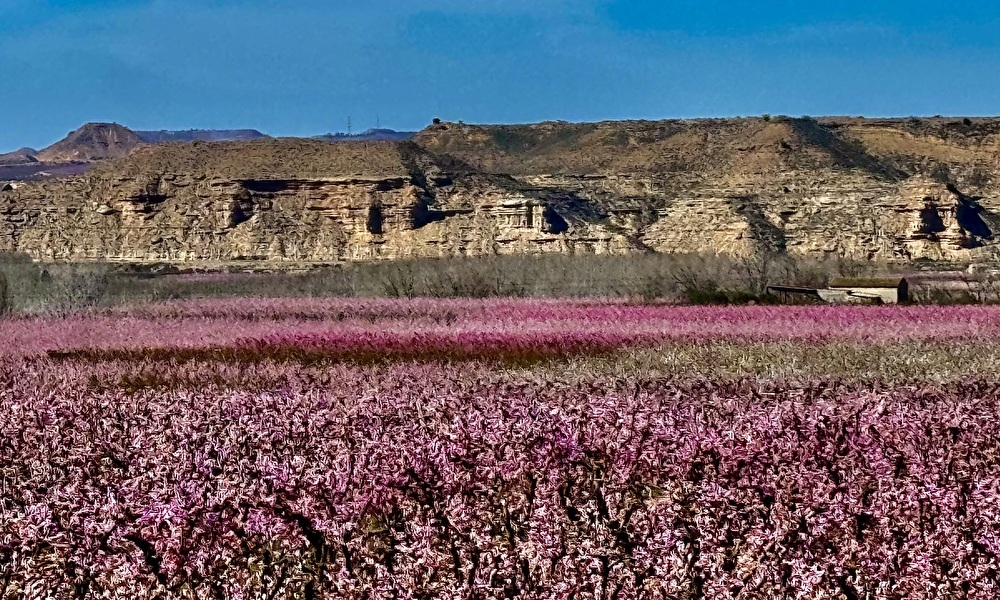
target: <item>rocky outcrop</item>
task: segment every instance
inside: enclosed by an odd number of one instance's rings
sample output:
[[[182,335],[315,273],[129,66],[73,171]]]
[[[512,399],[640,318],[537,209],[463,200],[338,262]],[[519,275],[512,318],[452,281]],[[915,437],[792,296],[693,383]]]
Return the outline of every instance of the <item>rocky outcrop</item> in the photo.
[[[1000,184],[1000,119],[818,119],[760,118],[648,122],[552,123],[518,126],[484,126],[442,123],[420,133],[415,140],[430,151],[449,154],[483,170],[508,172],[535,189],[571,192],[602,207],[613,225],[630,231],[645,248],[660,252],[714,251],[741,255],[765,250],[817,255],[835,254],[864,259],[973,261],[997,258],[996,236],[999,232]]]
[[[0,251],[23,252],[44,260],[94,259],[143,262],[254,261],[283,264],[491,254],[684,252],[709,251],[745,255],[764,251],[902,261],[922,259],[956,261],[991,260],[998,256],[1000,193],[997,189],[1000,121],[889,121],[786,119],[760,119],[536,125],[495,127],[442,124],[421,132],[414,142],[349,142],[334,144],[310,140],[269,140],[137,147],[126,157],[104,163],[76,178],[44,180],[0,193]]]

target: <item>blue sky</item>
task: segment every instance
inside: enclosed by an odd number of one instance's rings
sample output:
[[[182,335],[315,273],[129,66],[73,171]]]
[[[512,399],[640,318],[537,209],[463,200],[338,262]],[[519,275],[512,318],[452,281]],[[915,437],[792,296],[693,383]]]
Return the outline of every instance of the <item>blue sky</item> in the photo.
[[[583,120],[784,114],[919,115],[983,115],[1000,113],[1000,4],[982,1],[870,0],[815,1],[799,0],[422,0],[0,0],[0,151],[49,144],[86,121],[116,121],[137,129],[254,127],[275,135],[307,135],[344,130],[349,115],[357,131],[380,124],[399,129],[420,129],[434,117],[471,122],[529,122],[550,119]]]

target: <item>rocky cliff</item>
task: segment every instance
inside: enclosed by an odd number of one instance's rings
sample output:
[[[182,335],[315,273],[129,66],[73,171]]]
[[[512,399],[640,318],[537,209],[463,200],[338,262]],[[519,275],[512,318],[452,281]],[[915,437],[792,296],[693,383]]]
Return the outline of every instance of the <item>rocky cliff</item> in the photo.
[[[706,250],[743,254],[764,250],[885,260],[991,260],[996,258],[1000,197],[1000,119],[897,119],[871,120],[856,118],[796,119],[770,118],[576,124],[550,123],[522,126],[437,125],[422,132],[415,141],[431,152],[452,155],[485,172],[506,172],[536,189],[571,193],[593,202],[635,234],[644,247],[661,252]]]
[[[125,159],[106,163],[76,179],[42,181],[0,194],[0,252],[24,252],[44,260],[96,259],[155,262],[196,261],[229,262],[233,261],[324,262],[406,257],[578,251],[623,252],[636,249],[627,236],[609,231],[589,209],[587,203],[570,195],[529,189],[509,176],[479,174],[456,162],[435,157],[413,144],[384,142],[331,144],[318,141],[271,140],[261,142],[144,147]]]
[[[411,142],[353,142],[333,144],[309,140],[268,140],[136,147],[127,157],[105,162],[80,177],[37,182],[0,193],[0,251],[24,252],[48,260],[101,259],[148,262],[181,261],[304,263],[408,257],[517,253],[605,253],[713,251],[742,255],[768,251],[906,261],[920,258],[952,261],[996,259],[1000,232],[1000,120],[943,119],[897,120],[760,118],[754,119],[483,126],[443,123],[424,130]]]

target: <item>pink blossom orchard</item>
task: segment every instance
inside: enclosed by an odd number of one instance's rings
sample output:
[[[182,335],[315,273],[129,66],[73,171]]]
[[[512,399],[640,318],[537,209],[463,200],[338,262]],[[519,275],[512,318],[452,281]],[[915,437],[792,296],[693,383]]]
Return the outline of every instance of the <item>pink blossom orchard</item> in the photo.
[[[944,346],[971,338],[995,345],[999,312],[992,309],[712,308],[649,307],[589,302],[359,301],[183,302],[58,319],[0,322],[4,334],[19,334],[0,357],[0,598],[683,598],[996,598],[1000,587],[1000,384],[982,379],[933,384],[917,379],[901,384],[832,379],[710,381],[596,370],[562,378],[548,365],[592,351],[623,352],[638,344],[655,353],[659,343],[696,344],[725,337],[736,344],[776,339],[807,346],[838,340],[847,348],[911,339]],[[549,361],[511,366],[490,356],[535,356]]]
[[[554,339],[579,340],[615,346],[673,340],[698,342],[725,339],[752,341],[797,341],[809,343],[837,340],[880,343],[904,340],[937,340],[988,341],[1000,339],[1000,307],[895,307],[775,306],[719,307],[648,306],[606,301],[502,300],[394,299],[244,299],[176,302],[78,314],[63,318],[29,318],[0,321],[0,338],[6,342],[0,353],[26,355],[42,353],[48,350],[239,346],[250,341],[277,342],[281,339],[316,346],[324,336],[336,343],[348,343],[353,335],[364,345],[374,338],[408,340],[418,338],[457,339],[477,336],[525,345],[534,337],[546,343]]]
[[[41,373],[24,383],[4,371],[3,451],[0,466],[5,474],[0,575],[8,595],[151,597],[318,595],[333,597],[731,597],[837,597],[909,598],[937,589],[930,597],[994,598],[997,587],[1000,470],[996,463],[998,389],[973,385],[934,389],[871,390],[834,382],[780,385],[597,381],[547,387],[509,377],[428,365],[372,370],[336,366],[337,390],[316,390],[300,380],[273,392],[80,393],[68,380],[45,392],[38,384],[59,376]]]

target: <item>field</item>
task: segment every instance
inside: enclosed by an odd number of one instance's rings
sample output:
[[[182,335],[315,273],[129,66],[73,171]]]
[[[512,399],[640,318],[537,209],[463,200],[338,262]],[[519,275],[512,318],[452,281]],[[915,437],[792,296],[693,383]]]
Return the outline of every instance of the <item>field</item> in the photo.
[[[520,598],[536,599],[730,598],[996,598],[1000,590],[1000,307],[661,306],[606,300],[413,299],[244,299],[190,300],[0,320],[0,598]]]

